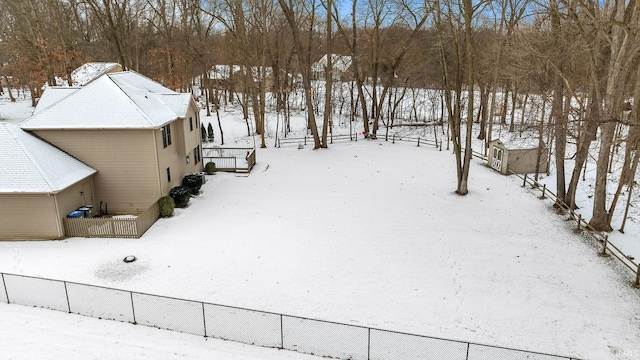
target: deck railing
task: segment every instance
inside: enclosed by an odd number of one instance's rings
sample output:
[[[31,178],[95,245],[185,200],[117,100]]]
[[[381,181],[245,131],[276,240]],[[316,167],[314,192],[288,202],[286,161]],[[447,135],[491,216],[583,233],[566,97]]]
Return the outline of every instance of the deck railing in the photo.
[[[216,166],[216,170],[220,171],[237,172],[249,172],[256,163],[256,153],[254,148],[231,148],[213,147],[207,148],[203,147],[203,158],[205,162],[213,162]]]

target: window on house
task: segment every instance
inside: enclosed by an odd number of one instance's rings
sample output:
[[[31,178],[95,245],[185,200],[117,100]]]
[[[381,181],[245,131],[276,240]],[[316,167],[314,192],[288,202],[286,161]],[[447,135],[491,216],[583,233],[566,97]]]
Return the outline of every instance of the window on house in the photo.
[[[199,145],[195,148],[194,149],[194,154],[195,164],[198,164],[200,162],[201,158],[200,150],[200,146]]]
[[[189,118],[190,131],[193,131],[194,128],[193,123],[193,119],[194,118],[190,117]]]
[[[171,175],[170,168],[168,168],[166,169],[167,175],[167,179],[170,184],[171,181]]]
[[[167,126],[162,127],[163,147],[165,148],[171,145],[171,133],[170,124],[165,125]]]

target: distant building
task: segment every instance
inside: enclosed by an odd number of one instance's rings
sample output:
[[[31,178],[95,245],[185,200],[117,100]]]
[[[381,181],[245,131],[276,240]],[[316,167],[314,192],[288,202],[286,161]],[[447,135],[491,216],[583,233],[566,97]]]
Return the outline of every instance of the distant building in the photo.
[[[335,54],[332,54],[332,78],[334,81],[347,80],[350,76],[350,71],[352,63],[352,59],[351,56],[347,56]],[[328,65],[328,57],[325,53],[323,57],[312,65],[312,79],[317,80],[326,80],[326,69]]]
[[[242,87],[244,75],[246,74],[245,67],[238,65],[213,65],[210,70],[206,71],[201,78],[201,88],[211,88],[221,90],[231,90],[235,88],[239,91]],[[271,89],[273,82],[273,72],[271,67],[252,67],[250,70],[252,74],[253,83],[263,82],[265,89]]]
[[[538,172],[541,173],[548,171],[548,151],[546,148],[540,149],[537,145],[537,140],[535,140],[535,146],[531,141],[525,140],[521,140],[511,141],[503,143],[500,139],[489,142],[488,166],[503,174],[509,174],[513,173],[517,174],[532,173]]]
[[[56,85],[61,87],[70,86],[77,87],[78,86],[83,86],[105,74],[115,72],[120,72],[124,70],[121,65],[117,63],[105,62],[90,62],[82,65],[74,70],[70,73],[71,86],[68,78],[56,78]]]

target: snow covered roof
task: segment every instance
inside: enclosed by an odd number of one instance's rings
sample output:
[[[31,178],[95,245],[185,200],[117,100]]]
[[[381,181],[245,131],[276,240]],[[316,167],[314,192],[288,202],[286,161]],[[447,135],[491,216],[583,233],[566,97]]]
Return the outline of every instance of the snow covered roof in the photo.
[[[78,87],[67,87],[62,86],[58,87],[48,87],[42,95],[38,102],[34,111],[34,114],[50,106],[54,103],[66,97],[80,88]]]
[[[332,65],[333,69],[342,72],[346,72],[349,68],[351,66],[352,60],[351,56],[347,56],[335,54],[332,54]],[[324,71],[324,68],[327,66],[328,60],[327,54],[325,54],[320,60],[312,65],[312,71]]]
[[[227,79],[231,76],[231,72],[236,73],[240,72],[241,68],[239,65],[214,65],[208,72],[208,77],[211,79],[222,80]]]
[[[3,145],[0,154],[0,193],[56,193],[81,180],[95,173],[97,171],[57,148],[27,133],[14,124],[0,122],[0,141]]]
[[[185,117],[191,97],[191,94],[179,94],[144,76],[132,71],[105,74],[85,86],[62,97],[51,95],[55,102],[46,101],[33,116],[22,123],[21,127],[26,130],[53,129],[148,129],[159,128],[180,117]],[[56,88],[45,89],[45,94],[51,90]]]
[[[539,146],[539,139],[534,137],[516,137],[509,139],[496,139],[492,141],[502,145],[508,150],[525,149],[537,149]]]
[[[225,80],[230,78],[231,74],[246,73],[245,67],[238,65],[214,65],[208,72],[208,78],[215,80]],[[250,70],[252,74],[255,81],[259,81],[264,78],[272,75],[273,71],[271,67],[259,67],[253,66]]]
[[[74,70],[71,74],[72,82],[74,86],[83,86],[102,75],[107,73],[111,71],[122,71],[121,65],[117,63],[101,62],[90,62],[82,65]]]
[[[190,102],[192,100],[192,96],[190,94],[182,93],[177,93],[173,94],[156,94],[162,102],[176,114],[183,114],[182,117],[187,113]]]

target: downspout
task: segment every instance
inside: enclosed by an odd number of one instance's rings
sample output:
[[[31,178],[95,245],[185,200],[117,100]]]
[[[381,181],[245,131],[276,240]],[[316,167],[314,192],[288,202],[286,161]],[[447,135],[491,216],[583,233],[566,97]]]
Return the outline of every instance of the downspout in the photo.
[[[157,140],[157,130],[159,129],[154,129],[152,133],[153,133],[153,137],[154,151],[156,159],[156,176],[158,183],[158,188],[160,196],[160,197],[164,196],[164,195],[160,178],[159,163],[158,145]]]
[[[62,224],[64,220],[62,218],[60,215],[59,210],[57,199],[57,194],[53,193],[55,194],[50,194],[48,195],[53,197],[53,203],[56,215],[56,220],[57,218],[56,225],[58,233],[58,238],[62,238],[65,236],[64,227]]]

